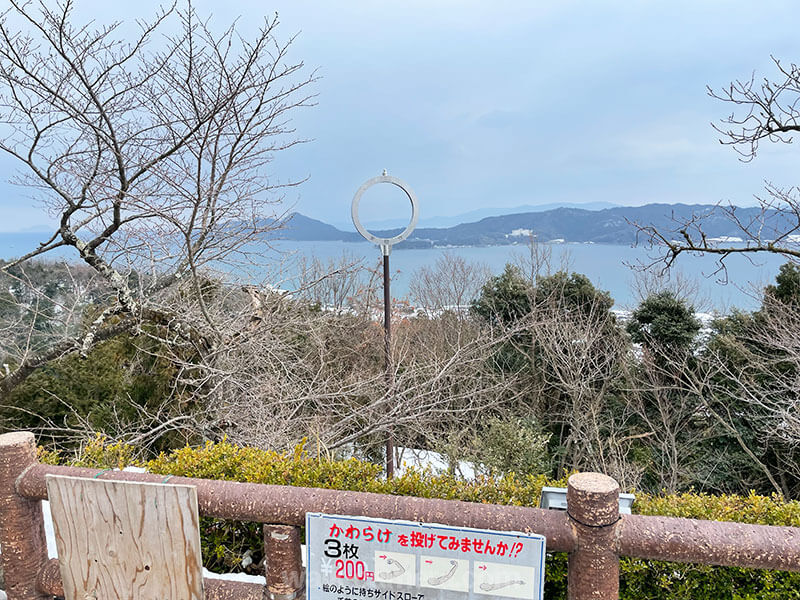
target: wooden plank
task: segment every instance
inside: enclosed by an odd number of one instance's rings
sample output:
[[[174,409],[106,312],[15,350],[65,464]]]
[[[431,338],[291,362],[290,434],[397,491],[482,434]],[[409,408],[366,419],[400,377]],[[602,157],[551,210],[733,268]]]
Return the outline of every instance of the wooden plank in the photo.
[[[46,475],[46,481],[53,519],[61,574],[64,585],[65,600],[167,600],[203,600],[203,588],[197,497],[195,486],[107,481],[62,476]]]

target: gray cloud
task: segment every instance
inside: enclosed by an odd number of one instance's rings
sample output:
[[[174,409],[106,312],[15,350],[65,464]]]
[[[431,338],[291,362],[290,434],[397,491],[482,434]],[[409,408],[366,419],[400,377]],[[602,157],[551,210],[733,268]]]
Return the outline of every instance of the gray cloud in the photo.
[[[797,62],[796,28],[800,7],[794,0],[767,0],[757,5],[743,0],[591,2],[549,1],[410,0],[406,2],[280,0],[267,4],[250,0],[196,0],[198,11],[215,13],[211,23],[220,26],[239,14],[242,29],[255,27],[263,13],[278,10],[286,38],[300,30],[291,55],[320,70],[318,106],[295,114],[294,125],[311,142],[276,157],[273,167],[279,181],[311,176],[309,181],[287,198],[303,213],[333,221],[345,220],[352,194],[362,181],[386,168],[414,186],[429,215],[460,213],[490,203],[503,206],[532,202],[603,200],[618,202],[747,200],[759,191],[763,178],[791,184],[790,154],[768,151],[753,164],[743,165],[729,149],[721,148],[709,123],[730,111],[706,97],[705,84],[719,86],[755,71],[771,75],[770,52]],[[156,9],[157,2],[126,4],[78,0],[77,15],[101,20],[138,18]],[[6,209],[22,200],[13,187],[0,202]],[[30,211],[20,213],[20,226],[35,224]],[[4,160],[0,167],[6,180],[12,171]]]

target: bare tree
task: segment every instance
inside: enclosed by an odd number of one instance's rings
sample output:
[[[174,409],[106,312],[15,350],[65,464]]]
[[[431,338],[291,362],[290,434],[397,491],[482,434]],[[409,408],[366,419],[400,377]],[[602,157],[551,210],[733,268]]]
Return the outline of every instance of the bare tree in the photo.
[[[296,443],[305,436],[331,450],[382,439],[391,428],[401,440],[413,443],[433,437],[445,428],[455,429],[491,407],[514,402],[521,392],[514,379],[493,370],[490,355],[502,341],[473,323],[451,315],[438,319],[397,319],[393,343],[396,395],[385,389],[381,326],[371,319],[343,312],[314,310],[307,302],[293,300],[282,294],[266,292],[261,295],[261,317],[256,325],[218,350],[217,371],[199,387],[198,393],[213,393],[219,400],[216,428],[234,441],[268,447],[282,447]],[[250,315],[243,303],[238,315],[233,306],[214,308],[218,319],[232,330]]]
[[[58,248],[66,248],[98,274],[109,301],[98,315],[55,337],[47,347],[25,347],[5,357],[12,368],[0,381],[0,393],[13,389],[38,366],[71,352],[87,352],[96,344],[123,331],[140,332],[151,325],[160,328],[163,339],[191,344],[206,364],[231,333],[219,326],[207,305],[205,268],[247,260],[255,250],[250,243],[275,226],[275,189],[291,184],[270,178],[267,169],[273,154],[299,142],[287,121],[292,111],[311,102],[306,89],[314,77],[302,74],[302,64],[288,61],[289,42],[277,39],[277,18],[267,18],[253,39],[240,38],[233,26],[217,35],[191,8],[161,10],[150,22],[141,22],[139,34],[129,42],[118,38],[119,24],[99,26],[73,24],[72,1],[36,4],[13,1],[0,22],[0,103],[4,116],[0,138],[0,150],[17,159],[22,169],[17,182],[33,190],[59,225],[41,244],[4,269],[41,257]]]
[[[678,270],[670,270],[666,271],[654,269],[634,271],[634,277],[631,285],[635,301],[639,304],[652,295],[665,291],[671,292],[677,298],[684,300],[693,306],[696,310],[701,311],[708,309],[712,306],[712,302],[708,294],[703,293],[698,279]]]
[[[655,489],[662,489],[675,493],[686,488],[698,479],[695,461],[698,454],[698,448],[712,433],[713,423],[703,427],[697,427],[699,417],[704,414],[701,409],[702,401],[697,392],[697,369],[692,353],[673,348],[653,350],[645,347],[638,360],[627,361],[621,365],[626,371],[623,386],[627,409],[636,417],[629,432],[630,440],[636,440],[639,446],[648,449],[648,455],[653,464],[649,471]]]
[[[410,284],[410,296],[415,304],[436,313],[446,310],[464,313],[471,303],[479,293],[482,286],[491,274],[489,267],[482,263],[472,263],[453,253],[447,252],[440,255],[432,267],[424,266],[417,269],[412,276]]]
[[[630,423],[633,413],[626,404],[614,398],[620,387],[629,348],[628,343],[604,305],[594,302],[580,310],[566,310],[563,301],[553,298],[549,301],[534,306],[529,323],[532,372],[530,393],[538,399],[535,408],[539,420],[556,425],[560,455],[556,471],[562,472],[574,469],[588,469],[607,473],[616,477],[625,487],[634,487],[639,483],[641,472],[628,458]]]
[[[563,247],[558,246],[562,251],[559,257],[553,257],[554,244],[540,242],[535,235],[530,235],[524,251],[516,251],[512,254],[513,258],[513,264],[518,267],[521,273],[534,285],[542,277],[547,277],[559,271],[569,272],[571,268],[572,256]]]
[[[795,303],[784,303],[766,294],[761,310],[751,316],[741,316],[735,333],[719,334],[704,356],[706,372],[698,389],[706,399],[718,399],[715,403],[706,403],[708,412],[731,438],[735,439],[754,467],[777,493],[792,497],[800,487],[800,467],[797,460],[800,455],[800,341],[797,334],[800,329],[800,313]],[[756,446],[749,439],[754,435]]]
[[[717,255],[721,271],[725,269],[725,259],[734,254],[750,255],[761,252],[777,253],[793,260],[800,259],[800,197],[797,186],[786,187],[768,184],[765,193],[757,198],[759,206],[755,209],[720,203],[713,209],[676,223],[675,232],[664,231],[644,224],[636,224],[646,239],[664,250],[662,260],[667,267],[671,266],[680,254],[699,252]],[[720,143],[732,146],[745,163],[755,159],[762,142],[791,143],[793,133],[800,131],[800,67],[793,63],[787,64],[772,58],[778,72],[775,81],[768,78],[758,81],[754,76],[747,80],[738,80],[721,90],[708,89],[709,96],[733,106],[733,112],[714,127],[721,135]],[[737,227],[742,243],[734,243],[728,237],[716,238],[708,233],[708,228],[718,219],[731,222]]]
[[[340,311],[345,310],[354,310],[369,305],[369,300],[365,300],[364,296],[377,296],[377,291],[372,288],[376,282],[374,276],[364,264],[365,260],[344,252],[339,256],[325,261],[315,256],[308,258],[304,256],[299,259],[297,265],[299,284],[296,294],[301,297],[325,309]]]
[[[724,89],[717,91],[709,87],[708,92],[711,97],[732,104],[741,112],[732,114],[722,121],[722,125],[715,125],[715,129],[723,136],[721,143],[733,146],[744,161],[751,161],[756,155],[761,141],[766,139],[771,142],[791,143],[793,133],[800,132],[800,106],[797,99],[800,94],[800,68],[794,63],[787,65],[773,57],[771,57],[779,73],[779,78],[776,82],[765,78],[758,83],[754,75],[748,80],[736,80]]]

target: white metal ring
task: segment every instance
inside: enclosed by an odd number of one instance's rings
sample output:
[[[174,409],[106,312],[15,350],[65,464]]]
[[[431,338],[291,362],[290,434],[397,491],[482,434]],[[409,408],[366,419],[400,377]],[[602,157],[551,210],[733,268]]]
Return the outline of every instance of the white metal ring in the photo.
[[[418,205],[417,200],[413,192],[404,182],[397,178],[389,175],[382,175],[373,178],[365,182],[357,191],[353,199],[351,211],[353,223],[359,233],[367,240],[380,246],[387,255],[391,246],[407,238],[410,233],[414,230],[418,221]],[[381,238],[376,236],[371,233],[361,224],[358,213],[358,210],[361,198],[367,189],[379,183],[390,183],[400,188],[407,196],[411,204],[412,214],[410,222],[406,228],[399,234],[390,238]]]

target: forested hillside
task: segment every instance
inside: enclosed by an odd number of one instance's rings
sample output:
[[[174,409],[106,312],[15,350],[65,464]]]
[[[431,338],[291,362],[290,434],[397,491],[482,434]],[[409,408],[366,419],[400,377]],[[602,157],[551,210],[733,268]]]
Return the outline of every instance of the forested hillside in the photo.
[[[4,430],[31,428],[56,447],[75,448],[97,433],[134,445],[142,455],[207,439],[228,439],[241,444],[282,450],[308,439],[308,448],[341,456],[355,455],[380,460],[383,436],[391,427],[398,445],[437,451],[449,456],[453,465],[467,459],[483,472],[542,473],[554,478],[576,469],[607,472],[628,488],[648,491],[777,492],[791,498],[800,495],[800,475],[796,452],[800,436],[794,381],[800,367],[800,342],[791,334],[800,323],[800,270],[787,263],[763,294],[761,308],[753,313],[734,312],[715,321],[710,335],[702,336],[690,302],[675,287],[651,285],[628,323],[619,323],[610,310],[613,300],[581,274],[547,270],[546,263],[511,265],[495,277],[458,257],[448,256],[416,274],[412,297],[396,304],[394,350],[397,397],[388,393],[384,383],[379,293],[370,269],[351,263],[307,265],[307,287],[293,296],[267,290],[228,288],[208,279],[205,297],[211,311],[229,310],[241,333],[215,352],[215,373],[204,373],[192,365],[193,343],[175,345],[167,337],[167,325],[146,327],[100,343],[83,355],[74,353],[38,369],[6,396],[0,413]],[[93,319],[110,299],[94,291],[86,272],[58,264],[36,264],[3,279],[1,360],[12,367],[21,345],[53,342],[76,321]],[[23,277],[30,288],[19,297],[14,282]],[[453,312],[446,307],[471,303],[469,312]]]
[[[648,240],[641,232],[641,227],[647,225],[677,239],[682,238],[681,230],[685,229],[687,223],[702,220],[706,238],[718,238],[722,241],[745,241],[749,236],[743,232],[740,223],[752,223],[761,219],[760,233],[765,239],[774,240],[783,236],[794,220],[792,216],[773,210],[762,215],[762,207],[737,207],[733,209],[739,222],[731,219],[731,215],[716,205],[689,205],[677,203],[673,204],[649,204],[634,207],[622,206],[597,210],[589,210],[572,207],[488,217],[475,222],[464,223],[446,228],[418,228],[398,247],[447,246],[474,246],[525,243],[531,235],[544,242],[553,240],[610,244],[634,244]],[[295,212],[287,220],[280,237],[291,240],[337,240],[349,242],[364,241],[359,234],[339,230],[332,226]],[[381,237],[390,237],[399,233],[401,228],[374,232]]]

